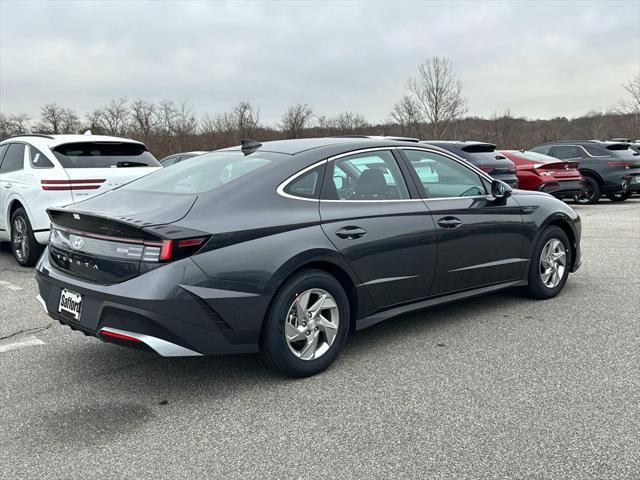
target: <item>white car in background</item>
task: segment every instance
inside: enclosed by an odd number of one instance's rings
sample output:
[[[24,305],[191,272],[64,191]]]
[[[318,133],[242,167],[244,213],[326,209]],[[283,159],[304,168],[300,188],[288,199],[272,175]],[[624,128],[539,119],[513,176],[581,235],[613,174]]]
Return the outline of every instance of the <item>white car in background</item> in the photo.
[[[92,135],[48,135],[33,134],[12,137],[0,142],[0,241],[11,241],[13,254],[20,265],[31,266],[35,264],[49,238],[50,221],[45,209],[78,202],[109,190],[160,169],[160,164],[142,143],[126,138]]]

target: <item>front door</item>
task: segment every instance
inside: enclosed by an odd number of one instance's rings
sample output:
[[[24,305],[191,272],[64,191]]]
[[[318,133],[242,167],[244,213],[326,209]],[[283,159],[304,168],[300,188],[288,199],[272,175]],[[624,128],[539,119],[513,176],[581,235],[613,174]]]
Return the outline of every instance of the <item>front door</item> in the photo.
[[[362,284],[368,289],[377,305],[381,308],[412,301],[427,296],[433,279],[436,255],[436,240],[434,223],[425,206],[419,199],[412,199],[392,149],[378,149],[342,156],[329,162],[323,186],[320,209],[323,230],[330,240],[352,266]]]
[[[436,152],[415,149],[402,149],[408,164],[415,174],[416,181],[422,189],[425,203],[429,209],[436,227],[438,242],[438,252],[435,279],[430,295],[439,295],[496,284],[524,278],[529,259],[522,258],[525,232],[520,207],[514,198],[496,199],[488,194],[488,182],[465,163]]]

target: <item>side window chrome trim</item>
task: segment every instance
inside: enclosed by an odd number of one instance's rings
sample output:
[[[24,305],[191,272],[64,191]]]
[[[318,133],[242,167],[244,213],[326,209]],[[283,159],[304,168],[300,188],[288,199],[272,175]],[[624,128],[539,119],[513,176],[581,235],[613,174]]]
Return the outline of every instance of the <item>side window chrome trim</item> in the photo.
[[[284,189],[292,182],[299,177],[319,166],[325,164],[329,160],[325,159],[311,165],[296,173],[287,179],[283,182],[277,187],[276,192],[280,195],[286,198],[298,200],[308,201],[317,203],[321,200],[318,198],[310,198],[302,197],[290,194],[285,192]]]

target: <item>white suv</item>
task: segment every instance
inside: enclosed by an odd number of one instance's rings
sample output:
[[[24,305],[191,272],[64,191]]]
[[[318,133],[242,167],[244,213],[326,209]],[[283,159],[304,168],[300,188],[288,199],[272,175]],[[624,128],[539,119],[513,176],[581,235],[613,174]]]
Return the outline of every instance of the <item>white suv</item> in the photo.
[[[24,266],[31,266],[35,264],[48,240],[50,224],[46,209],[53,206],[61,206],[81,201],[160,169],[160,165],[142,143],[130,139],[107,136],[87,135],[34,135],[14,136],[0,143],[0,241],[11,241],[14,255],[18,263]]]

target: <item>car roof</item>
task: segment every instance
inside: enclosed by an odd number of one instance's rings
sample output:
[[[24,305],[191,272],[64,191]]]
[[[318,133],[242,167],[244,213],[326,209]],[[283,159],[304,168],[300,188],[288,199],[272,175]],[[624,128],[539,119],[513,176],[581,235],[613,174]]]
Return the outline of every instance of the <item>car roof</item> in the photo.
[[[19,140],[36,144],[45,144],[50,148],[54,148],[57,146],[70,143],[95,142],[110,142],[131,143],[142,144],[142,142],[123,137],[100,135],[57,134],[23,134],[10,137],[2,141],[2,143],[10,141],[17,141]]]
[[[325,147],[344,147],[345,151],[353,149],[372,147],[397,146],[416,146],[416,142],[394,140],[393,137],[389,138],[381,137],[372,138],[363,136],[353,137],[324,137],[297,139],[268,141],[260,144],[254,151],[261,151],[293,155]],[[218,151],[236,151],[241,150],[241,146],[233,146]]]
[[[629,143],[625,142],[610,141],[594,140],[560,140],[552,142],[546,142],[535,146],[537,147],[546,146],[561,145],[566,144],[573,145],[592,144],[609,146],[610,145],[629,145]]]

